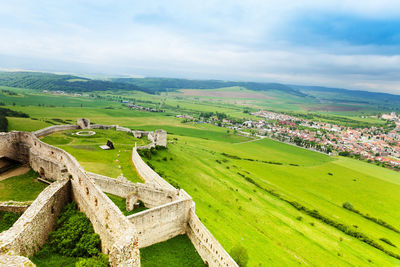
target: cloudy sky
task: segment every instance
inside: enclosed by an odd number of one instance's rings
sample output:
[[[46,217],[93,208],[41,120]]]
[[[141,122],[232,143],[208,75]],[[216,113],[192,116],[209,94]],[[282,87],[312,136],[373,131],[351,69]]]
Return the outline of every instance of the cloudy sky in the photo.
[[[149,1],[121,0],[117,1],[97,0],[84,1],[66,0],[1,0],[0,5],[0,69],[24,69],[59,72],[170,77],[277,82],[293,84],[316,85],[389,92],[400,94],[400,0],[311,1],[301,0],[258,1],[254,0],[196,1]]]

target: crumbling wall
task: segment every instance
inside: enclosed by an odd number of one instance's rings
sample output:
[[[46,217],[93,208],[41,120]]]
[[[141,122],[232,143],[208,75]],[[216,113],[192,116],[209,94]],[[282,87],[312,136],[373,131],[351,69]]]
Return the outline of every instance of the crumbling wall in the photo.
[[[86,118],[81,118],[77,120],[77,124],[80,129],[89,129],[90,127],[90,120]]]
[[[119,180],[104,176],[92,173],[87,172],[88,175],[103,192],[108,193],[119,196],[123,198],[127,198],[130,194],[134,193],[135,197],[143,201],[146,207],[150,208],[162,205],[176,200],[180,197],[179,190],[176,189],[172,190],[163,189],[148,185],[139,183],[124,182]]]
[[[77,126],[79,125],[53,125],[37,131],[33,132],[34,135],[38,137],[46,136],[59,131],[72,130],[80,128]]]
[[[0,254],[6,253],[10,253],[18,255],[29,256],[33,255],[46,241],[49,233],[53,230],[58,216],[62,208],[70,199],[70,182],[67,180],[60,180],[47,187],[43,190],[32,204],[10,229],[0,234]]]
[[[145,163],[137,152],[137,148],[135,147],[134,146],[132,153],[132,161],[135,166],[138,173],[146,182],[147,183],[154,184],[160,187],[165,189],[174,190],[175,188],[167,182],[152,169]]]
[[[39,159],[30,159],[34,162],[45,159],[49,161],[56,161],[64,168],[59,171],[71,178],[72,190],[72,194],[79,207],[87,216],[90,220],[96,233],[98,233],[102,241],[102,251],[105,253],[119,253],[121,250],[126,254],[122,255],[110,255],[110,264],[116,267],[116,263],[111,260],[118,261],[121,265],[124,262],[131,262],[140,265],[140,261],[139,252],[136,241],[131,244],[123,243],[120,239],[125,237],[127,231],[134,233],[135,230],[133,226],[115,205],[94,183],[86,174],[75,158],[63,150],[44,143],[34,136],[28,134],[24,141],[31,146],[32,151],[31,156],[41,158]],[[117,241],[119,245],[118,249],[112,248]],[[136,235],[130,236],[133,240],[137,239]],[[120,247],[122,243],[124,246]],[[36,150],[37,154],[34,153]]]
[[[154,136],[154,142],[157,146],[161,146],[166,147],[167,145],[167,132],[164,130],[156,130]]]
[[[192,204],[192,198],[186,198],[188,199],[179,200],[157,207],[134,214],[127,217],[135,226],[138,236],[139,248],[146,247],[161,242],[165,241],[178,235],[186,233],[186,223],[188,219],[190,209]]]
[[[17,213],[21,213],[25,212],[32,203],[31,201],[24,202],[10,201],[2,201],[4,202],[0,202],[0,211],[13,212]]]
[[[193,205],[189,212],[189,217],[187,230],[187,234],[192,243],[203,260],[208,266],[238,266],[237,264],[208,230],[203,224],[195,213]]]

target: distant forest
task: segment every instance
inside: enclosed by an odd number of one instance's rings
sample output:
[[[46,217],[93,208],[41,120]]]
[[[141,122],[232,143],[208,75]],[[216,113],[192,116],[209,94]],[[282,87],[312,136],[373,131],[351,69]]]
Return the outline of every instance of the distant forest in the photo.
[[[28,72],[0,72],[0,86],[5,86],[41,90],[57,91],[76,92],[89,92],[96,91],[119,90],[131,91],[132,90],[147,91],[147,90],[132,84],[98,80],[94,80],[70,75],[59,75],[46,73]]]
[[[175,91],[181,89],[215,89],[219,88],[228,87],[238,86],[246,88],[250,90],[259,91],[277,90],[286,92],[286,93],[295,95],[300,96],[307,96],[298,90],[282,84],[276,83],[267,83],[245,82],[224,81],[218,80],[191,80],[185,79],[163,78],[114,78],[113,81],[120,83],[126,83],[131,84],[154,91]]]

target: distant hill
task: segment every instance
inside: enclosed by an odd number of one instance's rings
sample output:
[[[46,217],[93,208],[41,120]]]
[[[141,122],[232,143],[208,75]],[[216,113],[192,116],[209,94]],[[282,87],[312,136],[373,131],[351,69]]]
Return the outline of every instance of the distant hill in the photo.
[[[171,91],[175,91],[181,89],[215,89],[219,88],[237,86],[244,87],[250,90],[258,91],[262,91],[275,90],[286,92],[286,93],[302,97],[307,95],[302,93],[298,90],[290,87],[286,85],[277,83],[267,83],[245,82],[224,81],[218,80],[193,80],[185,79],[163,78],[116,78],[111,81],[122,83],[132,84],[153,91],[166,91],[167,89]]]
[[[31,89],[55,91],[82,92],[113,90],[131,90],[148,91],[144,89],[132,84],[98,80],[94,80],[71,75],[60,75],[47,73],[31,72],[0,72],[0,86],[14,87]]]
[[[292,88],[300,91],[305,94],[314,96],[321,100],[325,100],[333,102],[345,102],[349,103],[372,104],[377,104],[395,106],[400,107],[400,95],[397,95],[385,93],[375,92],[356,90],[352,90],[339,88],[335,88],[316,86],[310,86],[288,85]]]

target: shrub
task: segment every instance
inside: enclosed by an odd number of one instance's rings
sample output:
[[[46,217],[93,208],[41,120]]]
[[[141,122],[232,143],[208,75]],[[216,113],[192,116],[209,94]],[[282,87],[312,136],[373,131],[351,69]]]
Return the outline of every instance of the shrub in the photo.
[[[237,244],[231,249],[230,254],[231,256],[240,267],[244,267],[247,266],[247,265],[249,258],[247,251],[244,247],[239,244]]]
[[[344,202],[346,203],[343,203],[342,207],[343,205],[343,208],[350,210],[353,210],[354,208],[352,204],[348,202]]]
[[[65,206],[57,222],[56,230],[50,233],[49,247],[55,252],[61,255],[72,257],[90,257],[99,255],[100,251],[100,239],[99,235],[95,233],[91,224],[83,212],[78,211],[76,203],[70,203]]]
[[[105,267],[109,266],[109,260],[107,255],[103,254],[99,254],[99,256],[90,258],[81,258],[75,263],[75,267]]]

